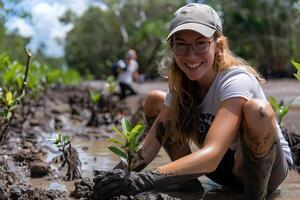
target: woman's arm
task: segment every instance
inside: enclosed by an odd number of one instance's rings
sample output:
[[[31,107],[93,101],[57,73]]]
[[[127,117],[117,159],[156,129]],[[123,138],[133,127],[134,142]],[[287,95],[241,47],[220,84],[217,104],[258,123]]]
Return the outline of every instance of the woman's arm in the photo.
[[[164,106],[146,135],[146,136],[142,143],[141,148],[138,152],[134,157],[133,162],[134,167],[133,171],[140,171],[147,166],[150,162],[154,160],[158,153],[161,147],[165,142],[170,132],[169,129],[169,108],[165,106]]]
[[[176,175],[197,174],[208,173],[215,170],[222,158],[225,153],[235,138],[241,123],[242,117],[242,108],[246,100],[243,98],[238,97],[228,99],[221,103],[221,105],[211,126],[208,132],[206,137],[202,148],[195,152],[189,155],[170,163],[160,167],[157,169],[163,174],[172,174]]]

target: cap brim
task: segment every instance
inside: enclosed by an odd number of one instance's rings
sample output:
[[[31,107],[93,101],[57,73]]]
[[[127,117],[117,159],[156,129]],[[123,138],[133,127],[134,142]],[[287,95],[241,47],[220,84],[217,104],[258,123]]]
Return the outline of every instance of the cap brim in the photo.
[[[169,40],[171,36],[175,33],[179,31],[186,30],[191,30],[197,32],[202,35],[208,38],[209,38],[214,34],[216,30],[205,25],[197,23],[187,23],[180,25],[173,29],[169,34],[166,39],[167,40]]]

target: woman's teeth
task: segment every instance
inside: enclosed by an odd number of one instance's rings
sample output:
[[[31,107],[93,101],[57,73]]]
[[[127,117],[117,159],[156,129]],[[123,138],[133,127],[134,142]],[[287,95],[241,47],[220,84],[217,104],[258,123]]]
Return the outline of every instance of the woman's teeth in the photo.
[[[200,63],[196,64],[188,64],[186,65],[190,68],[194,68],[198,67],[203,63],[198,64]]]

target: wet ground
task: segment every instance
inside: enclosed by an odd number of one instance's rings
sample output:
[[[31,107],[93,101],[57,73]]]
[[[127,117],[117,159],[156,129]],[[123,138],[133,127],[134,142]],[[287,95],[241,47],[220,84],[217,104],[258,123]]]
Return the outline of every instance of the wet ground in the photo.
[[[109,170],[118,162],[118,158],[106,148],[110,145],[102,138],[92,140],[86,137],[74,137],[72,144],[78,150],[82,165],[83,177],[92,177],[92,169],[103,170]],[[295,97],[300,94],[300,83],[294,80],[282,80],[278,81],[268,81],[263,87],[268,97],[270,94],[280,100],[287,100]],[[300,175],[294,171],[290,171],[287,178],[271,198],[271,199],[282,200],[298,200],[300,195]],[[220,199],[224,200],[229,199],[242,199],[240,194],[235,194],[220,187],[205,177],[201,177],[200,179],[206,191],[203,199]],[[167,90],[167,84],[163,82],[153,82],[155,83],[134,84],[136,90],[139,92],[140,96],[131,97],[126,100],[126,104],[130,106],[132,110],[136,109],[137,102],[140,102],[139,98],[144,98],[148,91],[155,89]],[[44,178],[31,178],[28,180],[31,185],[42,187],[46,189],[56,189],[71,192],[74,188],[73,181],[66,182],[64,181],[48,180]],[[300,99],[298,99],[291,107],[289,112],[283,122],[290,128],[299,131],[300,129]],[[153,168],[169,162],[169,160],[164,150],[161,150],[157,158],[148,168]],[[79,135],[82,130],[79,124],[67,124],[64,131]],[[49,161],[56,155],[55,151],[54,153],[49,152],[44,158],[45,161]],[[183,197],[181,193],[181,199],[202,199],[199,197],[190,195]],[[100,86],[99,82],[93,82],[87,84],[96,88]],[[95,133],[92,134],[97,134],[98,129],[94,129],[90,131]],[[105,135],[113,135],[107,131]],[[173,194],[174,197],[178,197],[178,194]]]

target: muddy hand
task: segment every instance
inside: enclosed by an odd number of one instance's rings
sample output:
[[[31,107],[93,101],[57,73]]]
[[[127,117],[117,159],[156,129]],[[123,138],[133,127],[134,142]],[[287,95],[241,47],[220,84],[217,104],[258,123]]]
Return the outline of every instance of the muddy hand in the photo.
[[[153,189],[153,184],[155,184],[155,179],[157,176],[156,172],[151,171],[139,172],[141,173],[135,172],[131,172],[125,173],[125,170],[116,169],[105,173],[99,173],[94,179],[94,185],[92,197],[96,198],[105,199],[109,198],[113,196],[121,195],[133,195],[141,192],[146,191]]]
[[[116,169],[103,174],[99,173],[94,180],[93,197],[96,198],[106,199],[113,196],[122,195],[134,195],[143,192],[153,190],[161,190],[177,183],[179,184],[190,180],[195,178],[199,176],[199,174],[185,175],[179,176],[168,174],[161,174],[158,170],[154,170],[139,172],[131,172],[125,173],[125,171],[118,169]]]

